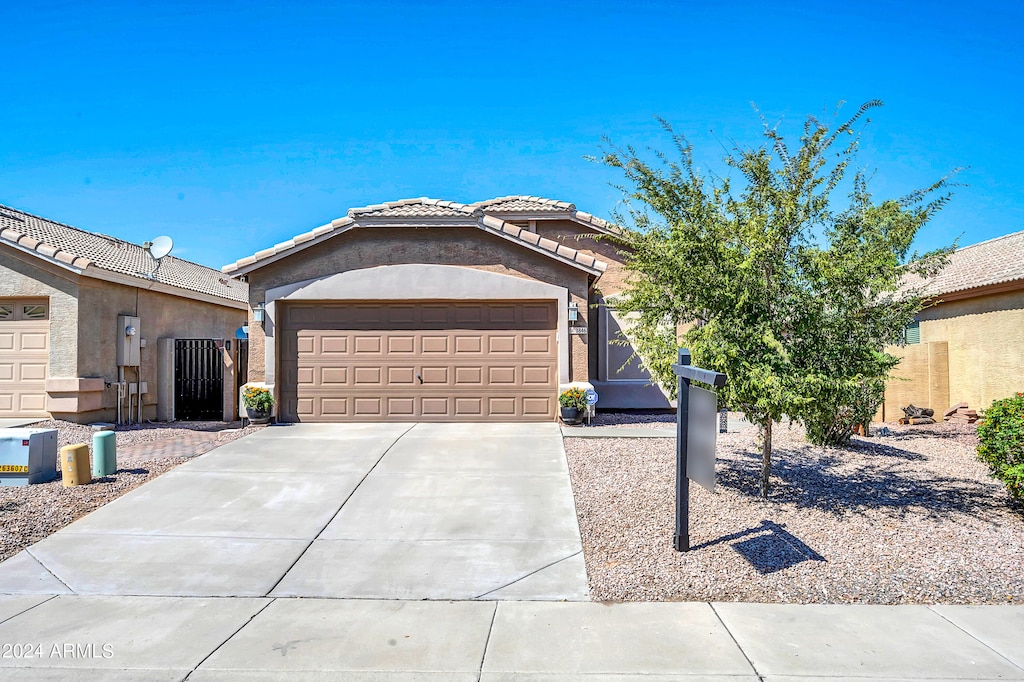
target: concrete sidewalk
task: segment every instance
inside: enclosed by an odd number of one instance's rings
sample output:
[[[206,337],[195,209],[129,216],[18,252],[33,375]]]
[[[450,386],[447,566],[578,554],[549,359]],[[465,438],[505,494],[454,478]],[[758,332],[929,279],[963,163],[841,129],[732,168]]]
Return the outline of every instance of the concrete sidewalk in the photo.
[[[693,680],[808,682],[816,680],[1024,680],[1024,608],[952,606],[852,606],[667,603],[612,604],[493,601],[401,601],[274,598],[211,598],[64,596],[0,596],[0,677],[6,680],[332,680],[455,680],[495,682],[511,680],[584,680],[594,682]]]

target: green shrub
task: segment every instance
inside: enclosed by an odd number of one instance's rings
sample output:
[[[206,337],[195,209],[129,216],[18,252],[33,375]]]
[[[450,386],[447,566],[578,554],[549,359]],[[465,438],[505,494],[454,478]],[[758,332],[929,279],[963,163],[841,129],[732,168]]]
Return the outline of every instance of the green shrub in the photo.
[[[1019,392],[1013,397],[994,401],[984,413],[983,420],[979,422],[978,433],[980,441],[978,452],[980,458],[988,464],[992,471],[992,475],[1004,483],[1013,497],[1024,503],[1024,393]]]

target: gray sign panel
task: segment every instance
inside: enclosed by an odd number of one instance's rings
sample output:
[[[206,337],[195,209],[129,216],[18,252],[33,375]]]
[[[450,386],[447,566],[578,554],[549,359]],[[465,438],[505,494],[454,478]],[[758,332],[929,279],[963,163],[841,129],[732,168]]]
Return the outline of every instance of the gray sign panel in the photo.
[[[716,450],[718,405],[716,393],[692,385],[689,390],[689,414],[687,448],[687,477],[713,493],[715,485],[715,454]]]

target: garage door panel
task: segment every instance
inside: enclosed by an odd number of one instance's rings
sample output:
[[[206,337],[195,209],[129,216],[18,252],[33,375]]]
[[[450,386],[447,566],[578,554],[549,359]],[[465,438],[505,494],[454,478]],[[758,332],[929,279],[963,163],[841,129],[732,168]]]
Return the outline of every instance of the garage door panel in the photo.
[[[550,397],[523,397],[523,414],[529,416],[545,416],[549,414],[553,411],[553,405],[554,399]]]
[[[46,375],[46,362],[35,363],[24,362],[20,364],[19,381],[27,382],[30,381],[45,381]]]
[[[445,354],[449,352],[449,337],[446,335],[442,336],[438,335],[431,335],[422,337],[421,348],[424,354],[438,353]]]
[[[320,373],[320,385],[327,386],[344,386],[348,384],[349,368],[345,367],[326,366],[328,367],[319,367]]]
[[[0,351],[4,352],[0,363],[0,417],[47,417],[45,382],[48,374],[49,352],[49,322],[46,318],[47,306],[46,302],[5,302],[4,306],[12,311],[5,319],[0,320]],[[44,319],[34,319],[36,315],[41,315]]]
[[[435,384],[447,385],[449,376],[449,367],[445,366],[424,366],[421,371],[422,383],[425,385],[437,385]]]
[[[388,386],[412,386],[415,382],[415,367],[387,367]]]
[[[353,370],[353,386],[357,387],[368,386],[382,386],[382,372],[380,367],[355,367]]]
[[[465,355],[478,354],[482,353],[484,348],[484,338],[480,335],[467,335],[462,334],[454,336],[454,347],[457,354]]]
[[[320,338],[320,355],[344,354],[348,354],[349,341],[347,335],[336,335],[328,333],[324,333]]]
[[[406,304],[351,304],[323,302],[310,322],[310,311],[304,305],[298,322],[286,304],[281,308],[282,376],[295,382],[281,387],[284,418],[302,421],[418,420],[449,421],[499,419],[532,421],[554,419],[557,384],[556,308],[554,303],[453,302],[410,306]],[[317,339],[315,344],[289,349],[288,337]]]
[[[48,350],[48,333],[44,331],[40,332],[23,332],[20,336],[20,346],[19,350],[26,351],[44,351]]]
[[[523,385],[534,386],[545,386],[553,383],[554,375],[554,368],[549,366],[524,366],[522,369],[522,381]]]
[[[516,351],[516,335],[491,335],[488,340],[488,354],[514,354]]]
[[[382,340],[380,336],[375,335],[371,336],[354,336],[354,354],[380,354],[382,346]]]
[[[387,399],[387,415],[397,417],[415,417],[415,398],[409,397],[391,397]]]
[[[399,336],[388,336],[387,341],[387,351],[389,355],[415,354],[416,350],[415,345],[415,336],[411,335],[403,335]]]
[[[383,409],[384,402],[381,398],[359,397],[354,397],[352,401],[354,408],[353,413],[355,417],[378,417],[385,416]]]

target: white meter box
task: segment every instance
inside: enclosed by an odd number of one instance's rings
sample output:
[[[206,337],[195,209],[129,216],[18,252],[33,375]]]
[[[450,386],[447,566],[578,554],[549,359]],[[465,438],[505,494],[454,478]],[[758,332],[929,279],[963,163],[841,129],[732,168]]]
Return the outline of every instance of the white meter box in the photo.
[[[22,486],[54,480],[57,474],[57,429],[6,428],[0,430],[0,486]]]

